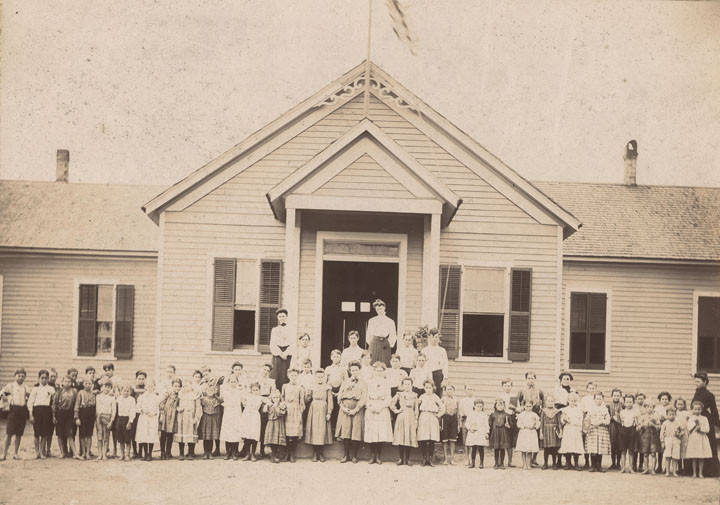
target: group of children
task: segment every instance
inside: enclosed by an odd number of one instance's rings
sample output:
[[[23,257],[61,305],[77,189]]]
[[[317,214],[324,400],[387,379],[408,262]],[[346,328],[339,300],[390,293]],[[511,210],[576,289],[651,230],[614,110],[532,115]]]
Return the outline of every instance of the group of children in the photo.
[[[345,452],[340,462],[358,462],[358,450],[363,444],[371,451],[370,464],[382,464],[382,447],[390,444],[398,447],[397,465],[410,465],[410,450],[420,447],[423,466],[433,466],[436,441],[442,443],[445,464],[452,464],[458,442],[467,454],[467,466],[483,468],[485,447],[494,449],[494,468],[512,467],[513,451],[521,452],[523,469],[535,468],[537,454],[543,450],[544,468],[562,469],[562,455],[567,469],[579,469],[580,454],[588,471],[604,471],[602,457],[611,456],[611,469],[630,472],[677,474],[682,467],[701,477],[704,458],[710,458],[709,425],[701,402],[693,402],[688,411],[685,400],[661,392],[655,405],[642,394],[624,394],[618,389],[612,390],[609,402],[591,381],[582,399],[570,386],[571,374],[561,374],[558,390],[545,394],[537,388],[535,373],[525,373],[526,385],[514,395],[512,380],[501,380],[501,390],[489,413],[467,384],[460,399],[447,377],[447,362],[436,332],[430,334],[430,345],[418,352],[410,335],[405,335],[387,367],[383,362],[370,363],[369,353],[358,346],[358,332],[350,332],[349,345],[344,351],[333,350],[329,367],[314,369],[309,354],[294,362],[281,384],[271,377],[272,365],[264,364],[260,377],[250,379],[239,362],[234,362],[228,377],[216,377],[208,367],[195,371],[187,382],[175,376],[175,366],[166,367],[166,376],[156,385],[143,370],[136,372],[134,385],[115,380],[113,364],[105,364],[102,376],[96,380],[94,367],[87,367],[84,379],[78,380],[78,370],[70,369],[58,387],[50,370],[40,370],[37,384],[28,388],[24,369],[16,370],[14,381],[1,390],[9,406],[7,434],[3,456],[5,460],[14,435],[16,457],[27,418],[34,426],[36,458],[48,458],[54,430],[62,456],[82,459],[116,457],[118,444],[122,460],[137,458],[151,460],[154,447],[159,444],[161,459],[171,458],[173,443],[178,443],[179,459],[195,458],[195,445],[202,440],[204,459],[220,456],[220,442],[225,442],[225,458],[252,460],[265,456],[265,448],[270,447],[272,462],[294,461],[300,440],[312,448],[312,461],[325,461],[323,447],[339,439]],[[90,452],[93,432],[97,439],[97,457]]]

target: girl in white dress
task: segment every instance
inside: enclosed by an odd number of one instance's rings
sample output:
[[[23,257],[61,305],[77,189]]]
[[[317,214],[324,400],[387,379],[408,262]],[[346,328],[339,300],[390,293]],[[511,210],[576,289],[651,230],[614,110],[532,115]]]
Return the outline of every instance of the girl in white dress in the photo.
[[[578,404],[579,399],[576,392],[571,392],[568,396],[569,405],[561,409],[561,423],[563,426],[563,433],[560,447],[559,454],[566,454],[566,469],[582,469],[578,467],[579,455],[584,453],[584,446],[582,436],[583,413],[581,408]]]
[[[393,434],[389,407],[392,399],[390,385],[385,376],[386,367],[384,363],[378,361],[373,364],[373,375],[367,385],[367,401],[365,409],[364,430],[364,443],[371,445],[372,453],[370,463],[382,464],[381,456],[382,444],[393,441]]]
[[[291,359],[290,367],[300,369],[304,366],[305,361],[308,359],[312,360],[313,350],[311,344],[311,339],[309,333],[304,333],[299,337],[295,352]]]
[[[260,410],[265,403],[265,398],[260,395],[260,384],[255,382],[250,385],[250,391],[245,396],[242,402],[243,409],[240,421],[240,434],[244,440],[243,452],[248,451],[244,460],[256,461],[255,450],[260,436],[261,422]]]
[[[135,441],[139,444],[141,457],[143,457],[143,449],[145,452],[144,461],[152,461],[152,453],[154,444],[159,443],[159,422],[158,422],[160,398],[155,389],[155,385],[153,381],[149,381],[144,392],[137,400],[136,408],[139,414],[135,436]]]
[[[526,400],[523,406],[524,410],[517,416],[517,426],[519,430],[516,445],[516,449],[522,453],[523,469],[529,470],[533,454],[539,452],[538,436],[537,431],[540,426],[540,418],[533,410],[534,403],[530,400]]]
[[[710,426],[707,418],[702,415],[703,408],[703,403],[697,400],[692,402],[691,407],[692,409],[687,421],[688,439],[685,457],[692,463],[693,477],[698,478],[703,477],[704,459],[712,457],[711,448],[707,434],[710,430]]]
[[[228,379],[221,387],[221,395],[224,400],[223,405],[224,409],[220,433],[220,440],[225,442],[226,452],[225,460],[229,460],[233,457],[236,461],[239,457],[239,444],[241,440],[241,425],[243,391],[239,383],[238,377],[233,374]]]
[[[483,411],[484,403],[482,399],[475,399],[473,403],[473,410],[467,413],[465,424],[467,431],[465,439],[465,445],[471,453],[469,455],[470,459],[468,465],[469,468],[474,468],[476,455],[479,453],[479,468],[483,468],[484,464],[484,447],[489,446],[489,419],[487,414]]]

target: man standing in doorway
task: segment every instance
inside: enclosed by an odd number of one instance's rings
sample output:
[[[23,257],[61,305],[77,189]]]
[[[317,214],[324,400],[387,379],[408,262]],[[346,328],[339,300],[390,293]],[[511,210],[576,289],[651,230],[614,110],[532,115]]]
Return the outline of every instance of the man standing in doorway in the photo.
[[[272,376],[275,380],[276,386],[278,390],[282,390],[282,385],[288,382],[287,377],[287,372],[293,355],[295,351],[295,337],[290,333],[290,329],[287,323],[288,317],[288,312],[286,308],[281,308],[276,311],[276,316],[279,324],[271,330],[270,341],[270,349],[272,356]]]

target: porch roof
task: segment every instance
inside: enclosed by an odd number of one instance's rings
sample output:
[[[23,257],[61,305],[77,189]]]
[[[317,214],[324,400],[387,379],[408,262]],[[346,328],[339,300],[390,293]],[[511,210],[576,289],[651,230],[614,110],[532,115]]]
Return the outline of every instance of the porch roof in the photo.
[[[443,226],[449,223],[463,201],[370,120],[366,118],[321,152],[270,190],[266,196],[276,218],[284,220],[287,208],[345,211],[369,211],[432,214],[441,214]],[[353,183],[359,178],[350,174],[349,167],[362,157],[376,163],[378,169],[374,174],[374,183],[369,187]],[[355,187],[324,195],[322,189],[343,173],[347,174],[344,183]],[[389,190],[383,192],[382,186]]]

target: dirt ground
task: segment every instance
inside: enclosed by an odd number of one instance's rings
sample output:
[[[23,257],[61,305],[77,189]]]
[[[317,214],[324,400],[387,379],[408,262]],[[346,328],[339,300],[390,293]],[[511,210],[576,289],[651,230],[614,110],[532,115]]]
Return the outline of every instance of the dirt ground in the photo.
[[[609,505],[648,503],[655,505],[720,504],[720,479],[667,478],[663,476],[627,475],[611,472],[600,474],[586,472],[518,469],[496,470],[491,468],[471,469],[463,467],[464,455],[456,455],[457,466],[397,467],[392,461],[379,466],[365,462],[342,464],[332,458],[322,464],[303,459],[294,464],[273,464],[266,460],[254,462],[216,460],[132,462],[113,460],[101,462],[53,458],[35,461],[32,446],[32,427],[28,426],[23,440],[20,461],[9,460],[0,463],[0,505],[50,503],[54,505],[117,504],[185,504],[200,505],[274,503],[293,504],[382,504],[391,502],[441,504],[481,503],[488,500],[495,505],[513,504],[534,505],[590,504]],[[386,459],[395,458],[395,448],[386,448]],[[0,438],[4,444],[5,430],[2,422]]]

